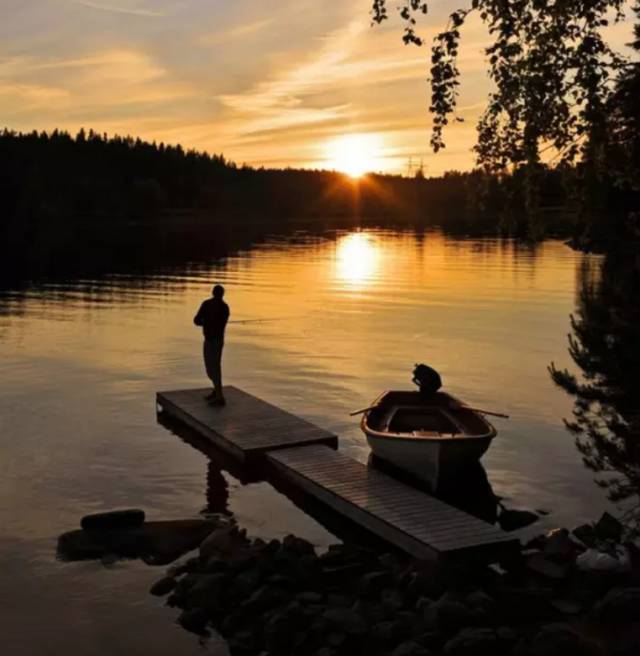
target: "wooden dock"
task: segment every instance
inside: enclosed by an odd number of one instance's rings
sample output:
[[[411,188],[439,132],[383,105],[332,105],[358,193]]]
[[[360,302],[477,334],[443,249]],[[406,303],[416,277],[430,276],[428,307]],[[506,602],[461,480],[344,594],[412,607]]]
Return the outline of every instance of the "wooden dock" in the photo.
[[[315,499],[328,508],[387,542],[417,558],[428,559],[461,557],[493,561],[517,545],[519,541],[500,529],[451,506],[374,468],[365,465],[336,450],[337,437],[307,421],[234,387],[225,387],[227,406],[211,407],[203,398],[209,390],[203,389],[157,393],[157,403],[164,413],[183,422],[242,463],[259,462],[266,465],[266,470]]]
[[[410,554],[421,559],[429,559],[456,556],[480,556],[490,560],[513,546],[514,538],[496,527],[459,510],[380,471],[359,462],[341,453],[322,446],[315,445],[282,450],[268,454],[267,458],[283,477],[343,515]]]
[[[266,451],[302,445],[323,444],[337,448],[338,440],[336,436],[299,417],[268,403],[233,386],[225,386],[224,391],[227,404],[222,407],[208,405],[204,397],[212,390],[208,389],[196,389],[161,392],[157,393],[156,401],[163,411],[188,425],[223,450],[242,462],[262,456]]]

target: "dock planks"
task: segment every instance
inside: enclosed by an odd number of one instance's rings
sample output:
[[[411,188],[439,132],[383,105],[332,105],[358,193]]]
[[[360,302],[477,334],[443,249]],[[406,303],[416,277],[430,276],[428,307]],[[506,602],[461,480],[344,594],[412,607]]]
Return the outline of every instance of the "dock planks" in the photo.
[[[313,445],[282,450],[267,455],[268,460],[280,475],[304,491],[388,542],[420,559],[471,557],[491,560],[517,545],[518,541],[494,526],[454,508],[434,497],[409,486],[371,467],[365,465],[343,454],[320,445]]]
[[[261,456],[267,451],[302,445],[322,444],[337,448],[337,436],[303,419],[233,386],[225,386],[224,392],[227,403],[222,407],[208,405],[204,397],[211,389],[195,389],[161,392],[157,393],[156,401],[163,411],[185,423],[216,445],[242,462]]]
[[[241,463],[265,462],[272,473],[388,543],[420,559],[448,559],[460,557],[491,561],[516,546],[519,541],[499,529],[459,510],[376,469],[365,465],[336,450],[339,438],[327,431],[233,386],[224,387],[227,404],[222,407],[211,406],[204,399],[209,389],[195,389],[159,392],[156,400],[163,413],[184,423]]]

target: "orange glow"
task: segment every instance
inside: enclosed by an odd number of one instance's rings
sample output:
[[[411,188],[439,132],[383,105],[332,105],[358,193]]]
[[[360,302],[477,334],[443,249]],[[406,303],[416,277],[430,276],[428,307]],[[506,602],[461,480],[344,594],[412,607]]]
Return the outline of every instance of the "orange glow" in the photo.
[[[340,239],[336,246],[336,276],[342,282],[352,287],[360,287],[372,281],[379,267],[379,248],[372,236],[362,233],[352,233]]]
[[[352,177],[357,178],[380,167],[380,140],[376,135],[366,134],[351,134],[342,136],[327,143],[325,147],[326,151],[326,160],[328,167],[345,173]]]

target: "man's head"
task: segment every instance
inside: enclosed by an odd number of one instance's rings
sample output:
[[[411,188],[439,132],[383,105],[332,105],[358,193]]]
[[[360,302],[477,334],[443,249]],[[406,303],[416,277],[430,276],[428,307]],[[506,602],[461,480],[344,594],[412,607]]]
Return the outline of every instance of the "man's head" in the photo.
[[[212,294],[213,298],[220,299],[222,299],[224,295],[224,291],[225,291],[223,286],[219,284],[217,284],[213,287],[212,292]]]

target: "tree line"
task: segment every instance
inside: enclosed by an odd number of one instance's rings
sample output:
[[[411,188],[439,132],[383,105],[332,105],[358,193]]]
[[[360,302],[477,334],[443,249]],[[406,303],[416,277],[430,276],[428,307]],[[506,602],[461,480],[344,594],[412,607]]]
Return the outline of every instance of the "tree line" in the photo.
[[[132,137],[112,137],[83,129],[75,136],[62,131],[21,133],[6,129],[0,133],[0,240],[4,247],[3,268],[27,271],[43,262],[67,261],[88,256],[98,248],[107,259],[111,242],[121,249],[138,235],[144,246],[171,235],[171,243],[211,243],[230,230],[283,230],[296,221],[321,229],[327,222],[345,225],[368,223],[423,227],[438,226],[454,232],[500,234],[531,238],[552,234],[570,237],[580,234],[577,186],[582,174],[579,167],[546,167],[540,163],[538,173],[539,212],[535,232],[527,218],[527,172],[523,166],[508,173],[493,174],[480,169],[469,172],[450,172],[438,177],[425,177],[421,170],[414,176],[370,174],[356,181],[337,171],[294,169],[269,169],[239,166],[223,157],[169,145],[146,142]],[[603,180],[592,192],[598,194],[603,226],[612,228],[604,236],[615,236],[614,214],[626,215],[636,201],[631,185],[625,193],[612,181]]]

